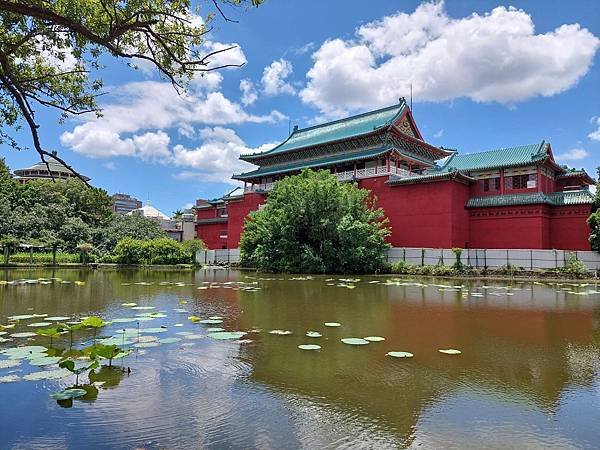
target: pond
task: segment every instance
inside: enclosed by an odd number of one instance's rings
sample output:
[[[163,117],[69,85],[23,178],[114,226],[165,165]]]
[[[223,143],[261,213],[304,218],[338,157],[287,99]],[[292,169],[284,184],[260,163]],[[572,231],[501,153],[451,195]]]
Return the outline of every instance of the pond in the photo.
[[[0,448],[157,448],[437,448],[594,448],[600,441],[600,287],[595,284],[411,279],[388,276],[355,278],[316,276],[277,276],[221,269],[190,271],[145,271],[11,270],[0,272],[0,325],[17,324],[0,332]],[[73,322],[94,314],[111,323],[97,331],[97,342],[122,342],[132,352],[79,378],[87,394],[72,400],[56,400],[50,395],[75,385],[75,377],[55,364],[58,357],[41,366],[38,358],[9,349],[21,345],[51,347],[47,336],[26,337],[44,323]],[[70,332],[53,338],[52,347],[41,356],[63,355],[70,345]],[[73,332],[74,349],[93,343],[94,331],[84,329]],[[358,337],[357,346],[340,341]],[[389,357],[388,352],[401,352],[402,358]],[[15,322],[12,316],[27,316]]]

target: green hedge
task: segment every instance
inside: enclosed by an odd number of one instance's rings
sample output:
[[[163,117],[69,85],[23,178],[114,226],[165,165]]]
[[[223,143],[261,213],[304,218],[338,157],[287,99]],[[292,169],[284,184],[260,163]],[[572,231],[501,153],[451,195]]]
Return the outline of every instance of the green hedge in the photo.
[[[112,258],[114,262],[122,264],[162,265],[181,264],[186,264],[193,263],[195,258],[195,252],[190,251],[187,246],[169,238],[163,238],[148,240],[141,240],[126,238],[119,241],[117,244]]]
[[[56,263],[80,263],[80,255],[75,253],[71,253],[57,252],[56,257]],[[53,262],[52,253],[48,252],[38,253],[40,252],[33,252],[33,262],[36,264],[50,264]],[[9,259],[10,263],[30,263],[30,256],[29,252],[18,252],[11,255]]]

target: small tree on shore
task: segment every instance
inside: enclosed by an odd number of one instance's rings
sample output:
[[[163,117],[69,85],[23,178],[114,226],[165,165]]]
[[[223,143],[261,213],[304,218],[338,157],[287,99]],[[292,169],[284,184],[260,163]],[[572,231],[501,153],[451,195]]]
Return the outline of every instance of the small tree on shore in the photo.
[[[278,272],[325,273],[365,273],[377,271],[384,265],[385,250],[389,247],[385,238],[391,233],[382,209],[376,207],[376,200],[367,190],[357,188],[354,184],[341,183],[327,171],[304,170],[301,174],[289,177],[276,183],[263,209],[250,214],[245,223],[240,245],[242,263],[264,270]]]
[[[598,167],[598,183],[596,187],[596,192],[594,201],[592,205],[591,214],[588,219],[588,223],[590,227],[590,238],[591,249],[595,251],[600,252],[600,185],[600,167]]]

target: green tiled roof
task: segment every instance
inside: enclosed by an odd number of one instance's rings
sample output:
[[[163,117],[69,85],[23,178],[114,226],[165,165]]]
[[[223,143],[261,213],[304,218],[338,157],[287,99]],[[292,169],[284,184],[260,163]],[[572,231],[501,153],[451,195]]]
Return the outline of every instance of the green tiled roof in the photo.
[[[288,164],[273,166],[265,166],[250,172],[243,173],[232,177],[233,179],[244,180],[261,176],[266,176],[278,173],[284,173],[307,168],[314,168],[332,164],[371,158],[375,157],[389,151],[392,147],[386,146],[362,151],[329,156],[306,161],[299,161]]]
[[[586,204],[591,204],[593,201],[593,195],[587,190],[579,190],[577,191],[569,191],[549,193],[535,192],[536,193],[515,194],[488,196],[470,198],[466,206],[470,208],[495,207],[520,205],[539,204],[547,204],[555,206],[562,206]]]
[[[272,149],[266,152],[248,155],[242,155],[241,159],[248,160],[252,160],[293,150],[339,140],[346,139],[368,133],[391,124],[393,120],[401,114],[406,105],[404,99],[399,103],[392,106],[339,120],[307,128],[295,130],[284,142]]]
[[[472,170],[482,170],[503,167],[519,166],[529,164],[543,159],[547,156],[546,149],[546,144],[543,140],[541,143],[493,150],[489,151],[467,154],[455,154],[449,157],[445,163],[437,170],[447,172],[457,170],[465,171]]]
[[[419,182],[436,181],[446,179],[455,178],[459,178],[471,181],[475,181],[476,180],[458,171],[451,172],[428,173],[421,175],[416,175],[408,177],[401,177],[392,175],[387,183],[392,185],[405,184],[410,184]]]

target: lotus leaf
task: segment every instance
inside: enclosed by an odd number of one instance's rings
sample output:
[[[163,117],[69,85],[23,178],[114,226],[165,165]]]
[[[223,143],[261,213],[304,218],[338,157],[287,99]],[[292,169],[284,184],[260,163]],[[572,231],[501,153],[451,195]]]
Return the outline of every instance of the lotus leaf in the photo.
[[[70,317],[62,316],[53,316],[51,317],[46,317],[45,319],[49,321],[56,321],[60,322],[62,321],[66,321],[70,319]]]
[[[18,333],[14,333],[10,335],[11,337],[16,338],[27,338],[36,336],[38,334],[31,332],[20,332]]]
[[[148,310],[155,309],[155,307],[153,306],[135,306],[130,309],[139,310]]]
[[[131,302],[127,303],[122,303],[122,306],[127,307],[133,307],[137,306],[137,303]]]
[[[61,367],[60,369],[50,370],[45,370],[31,373],[23,376],[23,380],[32,381],[48,380],[52,380],[64,378],[70,375],[70,371]]]
[[[277,330],[273,330],[269,331],[269,334],[278,335],[289,335],[294,334],[291,332],[293,331],[276,329]]]
[[[341,326],[341,324],[336,322],[326,322],[324,325],[328,327],[337,327]]]
[[[394,351],[386,353],[386,357],[387,356],[398,358],[411,358],[414,356],[413,354],[409,352],[399,351]]]
[[[20,380],[20,377],[16,375],[8,375],[6,376],[1,376],[0,379],[0,383],[6,383],[15,382]]]
[[[158,338],[154,336],[139,336],[141,337],[137,338],[137,342],[142,343],[153,342],[158,340]]]
[[[205,324],[219,324],[223,322],[223,320],[219,319],[206,319],[202,320],[198,323]]]
[[[225,331],[225,329],[220,327],[214,327],[210,328],[207,328],[206,331],[207,333],[211,333]]]
[[[378,342],[385,341],[385,339],[384,337],[376,336],[367,336],[369,337],[365,337],[364,339],[370,342]]]
[[[459,350],[453,349],[440,349],[439,352],[442,353],[450,355],[457,355],[463,353]]]
[[[21,361],[18,359],[10,359],[6,360],[0,360],[0,369],[3,369],[15,367],[21,364]]]
[[[344,338],[340,340],[342,341],[342,342],[349,345],[364,345],[369,344],[369,341],[366,340],[361,338]]]
[[[29,364],[36,366],[45,366],[55,364],[57,363],[62,359],[59,357],[42,356],[39,358],[33,358],[29,359]]]
[[[314,331],[308,331],[306,334],[307,337],[316,338],[322,337],[322,334],[318,332]]]
[[[139,348],[147,348],[160,346],[160,342],[156,341],[157,342],[142,342],[136,343],[135,342],[134,347]]]
[[[149,328],[141,329],[140,331],[143,333],[147,333],[151,334],[158,333],[162,333],[167,331],[167,328],[159,327],[161,328]]]
[[[201,339],[205,337],[205,335],[199,334],[187,334],[189,335],[185,335],[184,338],[190,340],[196,340]]]
[[[304,345],[299,345],[298,348],[304,350],[320,350],[321,348],[321,346],[313,344],[302,344]]]
[[[244,332],[213,332],[215,333],[210,333],[206,336],[219,340],[232,340],[239,339],[245,335],[247,334]]]
[[[162,344],[167,344],[180,342],[182,339],[180,338],[173,337],[169,338],[159,339],[159,342]]]

